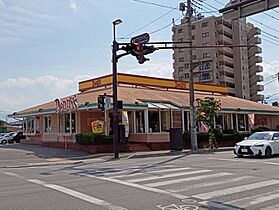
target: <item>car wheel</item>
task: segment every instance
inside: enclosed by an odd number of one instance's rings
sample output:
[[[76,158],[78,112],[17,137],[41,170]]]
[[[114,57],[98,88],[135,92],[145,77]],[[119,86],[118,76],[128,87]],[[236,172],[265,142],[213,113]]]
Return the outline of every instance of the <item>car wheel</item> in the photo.
[[[270,147],[268,147],[270,146],[266,147],[265,152],[265,157],[270,158],[272,155],[272,151]]]
[[[2,144],[5,144],[3,145],[7,144],[7,141],[6,140],[2,140]]]

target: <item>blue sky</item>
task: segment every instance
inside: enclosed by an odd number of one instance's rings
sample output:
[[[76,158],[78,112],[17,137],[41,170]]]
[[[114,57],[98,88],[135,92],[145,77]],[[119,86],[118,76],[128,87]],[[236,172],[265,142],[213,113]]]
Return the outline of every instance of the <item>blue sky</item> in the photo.
[[[111,73],[111,57],[112,21],[118,18],[122,19],[123,23],[117,27],[117,38],[123,38],[119,42],[129,41],[129,37],[146,32],[151,33],[151,41],[171,41],[171,28],[172,18],[176,20],[182,17],[180,11],[167,7],[177,7],[181,1],[175,0],[146,0],[146,1],[167,6],[162,7],[133,0],[34,0],[0,0],[0,72],[1,76],[0,89],[0,118],[4,119],[6,114],[49,101],[77,92],[77,81]],[[279,8],[259,15],[252,16],[248,21],[261,28],[264,32],[262,36],[263,60],[265,83],[272,80],[271,76],[279,71]],[[119,72],[123,72],[172,78],[172,50],[160,50],[149,56],[151,60],[140,66],[134,57],[128,56],[120,60],[118,64]],[[212,11],[203,15],[218,15],[215,8],[221,8],[229,1],[225,0],[204,0],[202,12]],[[279,83],[275,81],[265,87],[266,96],[279,93]],[[270,98],[275,101],[278,94]],[[144,25],[149,25],[140,30]]]

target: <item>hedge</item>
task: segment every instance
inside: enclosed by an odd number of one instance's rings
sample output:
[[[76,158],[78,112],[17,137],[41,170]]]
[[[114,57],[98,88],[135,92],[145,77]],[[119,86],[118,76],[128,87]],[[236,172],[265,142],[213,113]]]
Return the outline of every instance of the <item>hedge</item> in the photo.
[[[78,144],[85,145],[91,145],[108,144],[113,144],[113,140],[112,136],[107,136],[100,134],[95,134],[91,132],[86,132],[88,133],[82,133],[76,134],[76,141]]]
[[[249,136],[252,134],[250,133],[240,133],[235,131],[232,133],[228,134],[224,134],[218,131],[214,131],[216,139],[218,146],[234,146],[234,144],[240,141],[244,140],[244,138]],[[197,133],[198,146],[201,147],[206,147],[206,146],[208,143],[209,138],[209,134],[207,133]],[[183,140],[186,145],[189,145],[191,141],[191,136],[189,131],[187,131],[183,133]]]

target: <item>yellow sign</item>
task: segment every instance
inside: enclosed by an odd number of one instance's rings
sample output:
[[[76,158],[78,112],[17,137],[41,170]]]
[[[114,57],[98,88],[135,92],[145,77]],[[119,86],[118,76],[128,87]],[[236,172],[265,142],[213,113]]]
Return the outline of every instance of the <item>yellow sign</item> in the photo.
[[[188,90],[189,88],[189,83],[185,81],[181,81],[169,79],[151,77],[136,75],[118,73],[117,75],[118,83],[123,84],[139,85],[146,86],[158,87],[163,88],[184,89]],[[79,83],[79,90],[82,91],[103,86],[112,85],[112,75],[109,75],[101,77],[90,80],[83,81]],[[228,88],[224,86],[220,86],[207,84],[194,84],[194,90],[198,91],[213,92],[221,93],[226,94],[228,93]]]
[[[104,126],[104,122],[100,120],[96,120],[96,121],[91,122],[92,132],[95,133],[100,133],[98,134],[103,133]]]

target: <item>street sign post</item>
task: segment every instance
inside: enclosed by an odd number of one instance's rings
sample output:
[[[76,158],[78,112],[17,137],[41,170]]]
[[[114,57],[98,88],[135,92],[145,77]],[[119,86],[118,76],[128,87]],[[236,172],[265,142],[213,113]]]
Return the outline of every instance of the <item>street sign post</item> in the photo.
[[[144,34],[139,35],[132,38],[131,37],[131,41],[130,42],[134,44],[144,44],[149,42],[150,38],[149,34],[148,33],[144,33]]]

